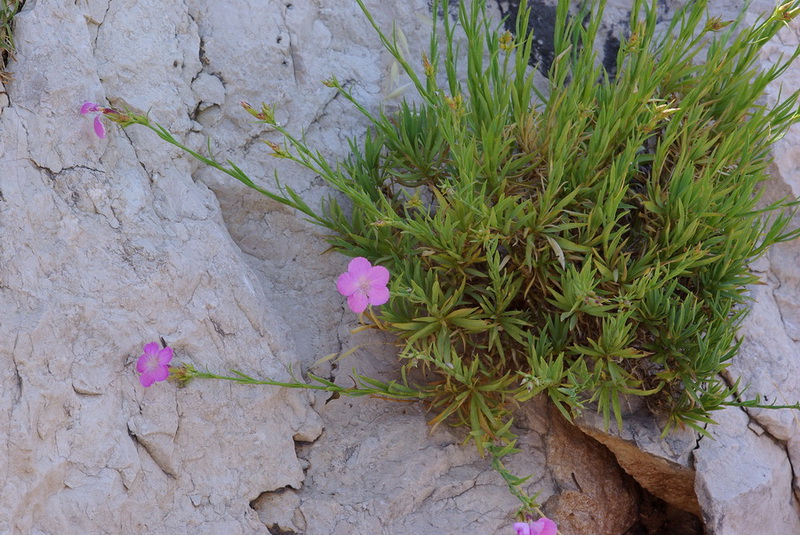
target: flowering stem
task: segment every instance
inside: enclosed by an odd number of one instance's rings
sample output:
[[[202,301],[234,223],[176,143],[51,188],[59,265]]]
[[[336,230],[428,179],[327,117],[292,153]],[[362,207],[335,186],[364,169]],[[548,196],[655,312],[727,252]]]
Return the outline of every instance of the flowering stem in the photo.
[[[309,378],[320,384],[311,384],[299,382],[286,382],[255,378],[236,370],[230,370],[233,376],[220,375],[205,371],[200,371],[190,364],[181,364],[179,367],[170,367],[170,377],[176,381],[181,386],[186,386],[192,379],[214,379],[231,381],[242,384],[259,385],[267,385],[284,387],[327,391],[351,397],[373,396],[395,400],[419,400],[429,397],[428,393],[400,384],[394,381],[384,382],[354,374],[357,387],[343,387],[319,376],[309,373]]]
[[[132,124],[137,124],[147,127],[162,139],[192,156],[202,162],[234,178],[250,188],[266,196],[271,199],[298,210],[310,218],[315,223],[325,227],[331,228],[331,223],[318,215],[290,188],[284,188],[278,182],[279,195],[257,185],[249,176],[231,161],[227,162],[230,167],[225,166],[212,158],[204,156],[179,142],[171,133],[158,123],[152,123],[147,116],[134,114],[127,110],[120,118],[108,117],[118,123],[124,128]]]
[[[384,323],[382,323],[378,316],[376,316],[371,306],[365,312],[365,316],[366,314],[373,323],[368,327],[373,327],[383,331],[390,330]]]
[[[502,447],[490,444],[487,448],[492,457],[492,468],[499,473],[506,483],[510,493],[518,499],[522,504],[517,513],[522,518],[535,513],[540,516],[544,516],[539,508],[540,506],[537,500],[540,493],[536,492],[533,496],[529,496],[520,486],[526,482],[531,476],[521,478],[511,473],[502,462],[502,458],[509,454],[519,451],[515,448],[513,443]]]
[[[800,403],[782,405],[772,404],[766,404],[760,403],[758,399],[750,399],[752,400],[738,401],[723,401],[718,404],[724,406],[751,408],[776,409],[789,409],[800,410]]]

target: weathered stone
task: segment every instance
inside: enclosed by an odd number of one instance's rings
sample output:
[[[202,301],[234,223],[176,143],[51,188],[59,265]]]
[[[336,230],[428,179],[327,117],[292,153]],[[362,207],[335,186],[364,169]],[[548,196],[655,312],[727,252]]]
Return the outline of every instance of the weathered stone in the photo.
[[[623,430],[619,430],[613,422],[609,429],[605,431],[602,417],[595,412],[587,411],[576,422],[581,430],[607,447],[615,456],[621,467],[644,488],[654,495],[675,507],[699,516],[700,509],[695,492],[695,472],[692,466],[693,462],[692,452],[696,446],[698,438],[697,434],[687,429],[675,431],[663,439],[656,419],[636,398],[626,400],[637,405],[636,411],[626,411]]]
[[[697,494],[702,510],[707,532],[716,535],[737,535],[747,526],[757,526],[761,533],[800,533],[800,516],[792,490],[792,468],[784,447],[767,434],[759,436],[748,428],[749,417],[740,409],[730,408],[714,415],[720,425],[708,427],[713,439],[703,438],[699,449],[694,453],[697,472]]]
[[[550,425],[546,428],[547,456],[548,464],[557,484],[558,491],[544,504],[548,516],[559,520],[559,529],[566,533],[592,533],[625,534],[638,522],[640,498],[637,486],[614,461],[614,457],[604,446],[592,440],[586,440],[580,431],[563,419],[556,409],[549,407]]]
[[[146,162],[160,173],[147,174],[126,134],[113,130],[105,141],[94,137],[90,121],[77,114],[84,99],[102,100],[102,85],[95,67],[95,44],[83,15],[84,3],[30,2],[16,20],[17,59],[8,93],[11,102],[0,118],[0,301],[5,318],[0,323],[1,394],[6,409],[0,417],[4,438],[0,499],[0,531],[11,533],[182,532],[205,533],[267,533],[248,503],[266,490],[300,485],[304,474],[294,452],[294,435],[312,439],[322,431],[306,395],[274,389],[231,388],[223,383],[198,383],[180,391],[167,384],[143,390],[132,369],[144,343],[163,337],[176,350],[176,359],[219,370],[234,366],[250,373],[285,378],[290,348],[275,334],[285,330],[223,224],[215,197],[206,187],[190,180],[185,163],[173,163],[167,151],[152,151]],[[185,8],[139,4],[127,14],[109,8],[106,15],[111,31],[103,65],[113,78],[128,68],[128,85],[159,83],[150,94],[152,100],[163,89],[192,98],[186,73],[171,74],[172,60],[199,42]],[[176,30],[123,46],[115,38],[141,37],[142,20]],[[264,470],[253,470],[253,462],[268,452],[270,461]],[[147,65],[133,60],[151,46]],[[177,102],[187,125],[187,102]]]

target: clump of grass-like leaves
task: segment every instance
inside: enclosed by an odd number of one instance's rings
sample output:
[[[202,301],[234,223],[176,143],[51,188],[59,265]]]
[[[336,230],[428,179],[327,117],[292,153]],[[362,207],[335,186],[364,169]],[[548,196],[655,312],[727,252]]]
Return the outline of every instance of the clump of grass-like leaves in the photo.
[[[449,419],[466,426],[480,450],[491,447],[496,461],[511,450],[510,406],[544,392],[567,419],[588,406],[622,425],[622,396],[645,396],[668,417],[666,429],[685,424],[703,432],[714,411],[728,404],[758,405],[758,400],[727,402],[740,386],[725,384],[720,375],[738,352],[737,330],[747,310],[746,286],[759,281],[747,266],[774,244],[798,236],[787,228],[794,211],[792,202],[761,203],[759,183],[769,178],[770,147],[797,120],[796,93],[769,109],[761,103],[764,91],[800,53],[800,49],[767,70],[757,68],[758,51],[800,10],[797,0],[786,3],[754,25],[705,18],[706,2],[697,0],[678,12],[668,27],[658,32],[655,2],[633,1],[629,34],[622,36],[614,75],[605,72],[594,51],[604,3],[570,16],[568,2],[559,2],[555,32],[555,54],[546,91],[536,90],[528,63],[532,44],[525,1],[521,2],[515,35],[504,31],[486,15],[483,0],[460,4],[458,23],[435,15],[429,51],[416,61],[403,55],[396,34],[383,34],[358,0],[385,46],[414,83],[418,96],[392,113],[372,113],[333,77],[327,82],[372,122],[363,140],[353,140],[349,157],[332,164],[276,122],[271,107],[248,111],[286,136],[284,145],[269,143],[276,156],[291,159],[319,174],[349,202],[345,210],[333,196],[316,212],[287,185],[272,191],[256,184],[237,167],[192,154],[272,198],[295,208],[331,232],[330,243],[346,256],[363,256],[390,269],[392,300],[380,310],[379,325],[398,335],[404,379],[411,368],[420,368],[427,380],[414,386],[431,405],[434,425]],[[457,25],[466,37],[466,48],[456,47]],[[166,140],[178,144],[163,128],[150,126]],[[499,437],[509,445],[503,449],[491,446]]]
[[[798,119],[795,93],[769,110],[760,101],[765,89],[800,52],[763,71],[756,64],[760,48],[800,10],[796,1],[785,4],[753,26],[705,17],[706,2],[694,2],[676,15],[667,29],[658,33],[655,4],[637,0],[633,6],[629,34],[622,37],[613,78],[604,71],[594,52],[603,6],[570,16],[565,0],[559,3],[555,35],[555,55],[545,95],[536,90],[528,64],[531,42],[524,1],[514,35],[501,32],[486,15],[482,1],[460,5],[459,20],[467,41],[463,57],[455,46],[455,25],[445,16],[443,41],[435,29],[419,75],[402,53],[395,38],[378,31],[381,40],[413,81],[419,96],[415,104],[404,103],[397,113],[372,115],[333,78],[329,82],[373,123],[362,142],[352,141],[350,157],[334,166],[274,122],[267,106],[260,116],[286,135],[286,147],[273,146],[276,156],[290,158],[320,174],[353,204],[345,211],[333,197],[317,214],[287,186],[274,196],[334,232],[329,242],[346,255],[363,256],[388,267],[394,275],[391,302],[381,310],[381,322],[401,339],[403,370],[420,366],[431,380],[420,387],[430,399],[435,425],[450,417],[469,428],[478,445],[507,432],[509,402],[545,393],[567,418],[589,404],[621,426],[621,396],[648,396],[669,417],[667,428],[682,423],[699,430],[739,387],[727,385],[719,376],[738,352],[737,330],[747,310],[746,286],[759,281],[747,266],[771,245],[798,236],[786,228],[794,211],[786,200],[761,208],[759,183],[767,178],[771,145]],[[466,61],[466,80],[458,79],[461,62]]]
[[[13,18],[20,10],[24,4],[24,0],[0,0],[0,83],[10,79],[10,75],[5,70],[7,64],[10,58],[13,57],[14,45],[12,27]]]

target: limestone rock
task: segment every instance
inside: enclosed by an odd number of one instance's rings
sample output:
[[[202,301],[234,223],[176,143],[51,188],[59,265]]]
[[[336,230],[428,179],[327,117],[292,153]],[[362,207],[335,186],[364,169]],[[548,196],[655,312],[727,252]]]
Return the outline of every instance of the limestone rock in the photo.
[[[15,78],[8,86],[9,105],[0,116],[0,304],[4,313],[0,328],[0,368],[3,446],[0,479],[0,531],[7,533],[84,533],[117,532],[268,533],[248,504],[265,490],[302,485],[303,470],[294,450],[294,436],[314,439],[322,430],[306,395],[275,389],[232,388],[224,383],[197,383],[181,390],[163,383],[146,390],[137,382],[134,365],[144,343],[162,338],[175,349],[176,359],[220,371],[236,366],[249,373],[286,378],[291,348],[276,334],[285,329],[224,226],[216,199],[205,186],[192,182],[185,161],[172,161],[169,151],[152,151],[146,163],[161,173],[147,173],[127,135],[113,130],[105,140],[96,139],[89,120],[77,112],[85,99],[104,102],[103,84],[150,87],[149,104],[174,97],[175,122],[188,124],[187,104],[195,105],[189,83],[192,77],[172,62],[191,63],[185,55],[193,47],[196,67],[199,37],[184,6],[108,3],[97,41],[92,37],[93,3],[32,2],[17,16]],[[144,20],[160,31],[148,37],[139,32]],[[135,60],[138,52],[147,57],[147,65]]]
[[[614,461],[613,455],[601,444],[592,440],[586,440],[578,429],[566,422],[554,408],[549,407],[550,425],[546,427],[547,459],[558,485],[558,491],[544,504],[548,516],[558,520],[559,529],[565,533],[627,533],[638,522],[640,502],[638,486]]]
[[[708,533],[724,535],[741,533],[746,526],[757,526],[762,533],[800,533],[800,521],[796,501],[792,493],[792,468],[784,447],[767,434],[758,434],[748,427],[748,416],[739,409],[729,408],[715,415],[719,425],[708,428],[714,440],[702,439],[701,446],[694,454],[697,473],[697,493]]]
[[[629,474],[644,488],[654,495],[675,507],[698,516],[701,512],[695,492],[695,476],[692,453],[696,446],[698,439],[697,434],[689,430],[677,430],[663,439],[656,419],[642,406],[637,406],[636,410],[625,413],[625,425],[621,431],[613,424],[608,430],[604,429],[602,417],[593,411],[586,411],[576,422],[581,430],[604,445],[613,453],[623,469]],[[629,398],[628,402],[635,404],[638,400]]]

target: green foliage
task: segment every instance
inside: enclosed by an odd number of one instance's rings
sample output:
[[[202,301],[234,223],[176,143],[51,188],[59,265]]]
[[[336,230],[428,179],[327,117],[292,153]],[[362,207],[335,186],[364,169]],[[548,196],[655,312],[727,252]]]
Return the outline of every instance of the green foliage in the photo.
[[[5,68],[10,58],[13,57],[14,47],[12,28],[13,17],[20,11],[24,3],[24,0],[0,0],[0,83],[10,79],[10,73],[5,72]]]
[[[719,376],[738,351],[737,330],[748,309],[746,287],[759,281],[747,266],[771,245],[799,235],[788,229],[795,203],[784,200],[764,207],[759,184],[769,178],[770,147],[797,119],[796,92],[770,109],[763,105],[763,92],[800,53],[800,49],[765,71],[756,64],[760,48],[800,11],[798,1],[788,2],[750,28],[738,21],[705,20],[706,1],[695,1],[677,13],[667,30],[657,31],[656,1],[634,0],[629,33],[621,38],[614,76],[604,70],[594,52],[604,1],[571,17],[566,0],[558,3],[554,58],[546,91],[536,89],[528,62],[532,43],[525,2],[521,3],[514,37],[487,18],[482,0],[460,5],[457,25],[434,8],[433,33],[419,75],[403,52],[397,32],[384,34],[358,0],[384,45],[410,78],[419,95],[392,112],[371,113],[333,78],[325,82],[353,104],[372,123],[362,140],[352,140],[350,155],[338,165],[330,162],[275,122],[271,107],[247,111],[285,135],[285,145],[270,144],[276,156],[291,159],[321,175],[336,191],[317,213],[289,187],[279,185],[277,194],[257,185],[238,168],[194,155],[332,231],[329,243],[347,256],[363,256],[390,269],[392,300],[380,310],[380,325],[398,335],[404,380],[413,367],[426,378],[414,386],[430,406],[434,426],[446,421],[466,426],[479,450],[490,452],[513,492],[521,481],[505,471],[498,459],[514,448],[509,416],[513,405],[544,392],[567,419],[589,407],[621,426],[623,396],[646,396],[650,407],[667,418],[666,431],[682,424],[703,432],[714,411],[726,405],[758,405],[758,400],[727,402],[740,385],[728,386]],[[466,36],[466,48],[457,47],[457,30]],[[165,130],[151,127],[166,140],[178,144]]]
[[[784,201],[760,208],[760,182],[768,178],[769,148],[797,119],[794,94],[769,110],[760,102],[766,85],[778,77],[800,51],[763,72],[755,64],[760,48],[800,9],[795,2],[785,4],[751,28],[714,19],[703,22],[706,2],[694,2],[678,13],[665,33],[656,32],[656,7],[641,0],[634,3],[629,36],[622,39],[613,78],[599,63],[594,52],[604,1],[593,11],[570,16],[567,2],[559,3],[554,59],[546,95],[538,92],[527,64],[531,45],[526,6],[522,4],[515,38],[499,30],[485,14],[482,2],[460,5],[459,22],[467,41],[465,57],[457,52],[454,23],[442,18],[443,37],[434,32],[419,76],[402,53],[396,33],[378,35],[414,83],[420,98],[392,113],[371,114],[334,78],[328,81],[373,123],[362,142],[352,141],[350,157],[335,167],[268,118],[286,136],[287,148],[274,147],[277,156],[293,159],[320,174],[353,204],[345,211],[333,196],[318,215],[286,188],[283,199],[335,233],[329,241],[346,255],[366,257],[391,269],[393,300],[381,310],[382,322],[402,340],[403,372],[419,365],[430,380],[419,388],[430,398],[434,426],[449,418],[468,427],[479,448],[505,428],[510,404],[545,392],[568,419],[585,406],[596,407],[606,422],[622,423],[621,396],[648,396],[651,407],[669,417],[667,427],[686,424],[700,431],[734,391],[718,375],[737,353],[736,331],[747,310],[746,285],[758,282],[747,266],[774,243],[794,238],[797,232],[787,230],[794,204]]]

